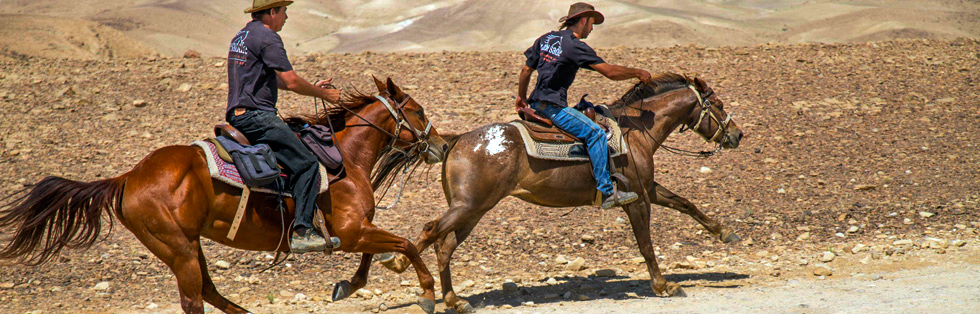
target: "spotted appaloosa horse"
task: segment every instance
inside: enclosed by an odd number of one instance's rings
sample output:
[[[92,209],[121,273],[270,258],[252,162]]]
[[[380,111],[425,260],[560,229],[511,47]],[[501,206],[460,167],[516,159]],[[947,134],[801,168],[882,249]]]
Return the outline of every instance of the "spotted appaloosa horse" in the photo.
[[[225,313],[249,313],[245,309],[221,296],[210,278],[201,246],[201,236],[238,249],[262,251],[289,251],[288,236],[283,237],[283,226],[290,226],[294,211],[290,207],[282,220],[275,197],[250,197],[241,226],[241,231],[233,241],[226,238],[240,200],[241,190],[210,177],[204,152],[197,146],[167,146],[152,152],[130,171],[114,178],[92,182],[79,182],[57,177],[47,177],[35,185],[26,195],[22,194],[0,212],[0,228],[16,228],[12,240],[0,252],[0,257],[35,265],[45,262],[66,247],[90,247],[97,239],[101,230],[103,213],[119,221],[148,249],[171,269],[177,280],[181,306],[186,313],[204,313],[204,300]],[[331,185],[328,192],[318,196],[317,203],[326,221],[329,234],[341,238],[340,251],[363,253],[358,270],[351,280],[348,293],[365,286],[373,253],[397,252],[409,257],[417,272],[423,293],[418,302],[428,314],[435,310],[434,280],[411,242],[381,229],[371,223],[374,216],[375,205],[371,174],[380,156],[394,147],[432,163],[440,162],[447,145],[434,128],[428,129],[429,122],[422,107],[389,79],[384,83],[375,79],[381,98],[349,93],[339,108],[334,108],[320,116],[308,118],[309,123],[326,124],[328,119],[341,128],[336,134],[336,140],[345,156],[347,177]],[[401,158],[402,163],[419,159]],[[386,108],[386,102],[395,107]]]
[[[453,291],[450,264],[453,251],[467,238],[483,216],[505,197],[512,196],[534,204],[550,207],[590,206],[595,198],[596,184],[588,161],[574,162],[535,159],[527,155],[521,135],[514,125],[497,123],[483,126],[449,141],[453,143],[443,163],[442,182],[449,209],[441,218],[425,224],[417,242],[419,249],[424,250],[434,243],[444,298],[447,304],[458,312],[470,312],[473,308]],[[723,102],[703,80],[674,74],[657,75],[650,84],[639,84],[610,106],[613,116],[617,116],[631,153],[616,159],[617,171],[628,178],[631,190],[642,196],[651,203],[672,208],[689,215],[725,243],[740,239],[733,231],[706,216],[691,202],[673,193],[655,181],[653,155],[669,135],[680,126],[685,125],[708,140],[726,148],[737,148],[743,134],[725,111]],[[650,273],[652,290],[658,295],[671,296],[684,294],[680,286],[666,281],[657,264],[650,232],[650,208],[646,202],[638,201],[624,207],[640,250]],[[385,260],[384,265],[397,272],[405,271],[409,264],[405,256]]]

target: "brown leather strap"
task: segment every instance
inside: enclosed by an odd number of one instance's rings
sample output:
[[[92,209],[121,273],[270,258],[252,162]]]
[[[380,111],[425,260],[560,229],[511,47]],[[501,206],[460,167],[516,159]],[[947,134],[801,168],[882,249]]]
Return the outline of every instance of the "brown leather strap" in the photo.
[[[551,127],[555,124],[549,119],[548,119],[536,114],[534,110],[527,107],[517,109],[519,117],[526,121],[534,122],[542,124]]]
[[[214,129],[215,136],[224,136],[232,139],[241,144],[246,145],[251,145],[247,139],[243,134],[233,127],[227,124],[217,124]]]

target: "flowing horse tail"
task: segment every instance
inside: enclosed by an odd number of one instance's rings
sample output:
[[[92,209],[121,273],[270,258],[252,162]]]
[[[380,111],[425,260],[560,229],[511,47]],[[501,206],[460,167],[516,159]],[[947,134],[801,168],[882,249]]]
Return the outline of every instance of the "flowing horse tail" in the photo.
[[[103,211],[107,213],[111,233],[113,212],[121,208],[125,181],[122,177],[91,182],[79,182],[57,177],[49,176],[40,181],[25,195],[16,198],[11,202],[0,207],[0,222],[0,230],[16,225],[16,230],[12,239],[0,252],[0,259],[17,259],[26,265],[38,265],[47,261],[66,247],[75,248],[87,248],[94,244],[101,232]]]

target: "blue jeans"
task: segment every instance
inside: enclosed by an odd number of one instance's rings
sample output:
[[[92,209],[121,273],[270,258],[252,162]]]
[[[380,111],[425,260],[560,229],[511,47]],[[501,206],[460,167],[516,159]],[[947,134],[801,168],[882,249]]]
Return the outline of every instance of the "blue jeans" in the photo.
[[[555,126],[567,132],[581,140],[586,144],[591,163],[594,176],[597,182],[597,188],[602,194],[607,196],[613,194],[613,187],[610,178],[610,172],[608,160],[608,150],[606,133],[602,128],[576,109],[549,103],[536,101],[529,104],[531,108],[541,113],[546,117],[552,120]]]

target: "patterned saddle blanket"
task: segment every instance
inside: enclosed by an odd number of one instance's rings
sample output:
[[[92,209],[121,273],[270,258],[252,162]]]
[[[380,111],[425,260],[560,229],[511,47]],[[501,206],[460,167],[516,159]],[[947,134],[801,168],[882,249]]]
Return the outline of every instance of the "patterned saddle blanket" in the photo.
[[[526,124],[531,122],[516,120],[509,123],[516,127],[520,132],[528,155],[540,159],[564,161],[588,161],[589,157],[586,145],[580,141],[568,142],[546,141],[539,140],[531,135],[531,131]],[[611,157],[616,157],[627,153],[628,149],[618,124],[614,119],[601,115],[597,115],[596,118],[598,124],[606,126],[609,131],[607,133],[609,150]]]
[[[195,141],[191,145],[201,147],[205,153],[208,166],[211,177],[215,179],[238,188],[244,189],[246,186],[243,182],[235,165],[219,157],[219,151],[215,144],[209,141]],[[329,181],[322,178],[329,178],[327,171],[323,164],[319,164],[319,175],[316,181],[319,188],[318,194],[328,191]],[[277,193],[274,186],[268,186],[264,187],[249,187],[252,191],[257,192],[270,193],[272,194]],[[284,197],[291,197],[291,193],[283,192]]]

